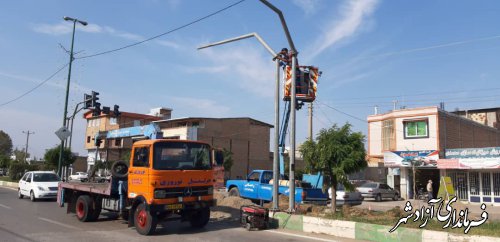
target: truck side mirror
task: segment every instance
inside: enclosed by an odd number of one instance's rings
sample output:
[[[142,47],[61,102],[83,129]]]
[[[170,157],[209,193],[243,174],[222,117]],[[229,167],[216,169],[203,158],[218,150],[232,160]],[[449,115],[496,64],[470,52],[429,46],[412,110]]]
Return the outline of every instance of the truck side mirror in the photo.
[[[216,166],[219,166],[223,165],[224,159],[223,151],[219,150],[214,150],[214,162]]]

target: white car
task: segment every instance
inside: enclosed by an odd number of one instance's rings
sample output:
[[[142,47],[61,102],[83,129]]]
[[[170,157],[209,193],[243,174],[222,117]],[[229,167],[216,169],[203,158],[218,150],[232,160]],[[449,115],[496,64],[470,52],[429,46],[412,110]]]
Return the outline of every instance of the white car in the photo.
[[[350,192],[345,190],[344,186],[342,184],[338,184],[336,191],[336,204],[337,206],[341,206],[345,204],[353,206],[362,204],[364,198],[360,192],[356,191],[352,191]],[[331,199],[332,199],[332,195],[331,188],[328,189],[329,197]]]
[[[83,182],[84,182],[88,180],[88,174],[84,172],[76,172],[75,174],[71,175],[70,175],[68,179],[71,181],[72,180],[77,180]]]
[[[59,176],[55,173],[51,171],[32,171],[24,174],[24,175],[19,182],[18,194],[18,198],[21,199],[25,196],[29,197],[31,201],[35,201],[41,198],[56,198],[57,196],[58,184],[60,180]]]

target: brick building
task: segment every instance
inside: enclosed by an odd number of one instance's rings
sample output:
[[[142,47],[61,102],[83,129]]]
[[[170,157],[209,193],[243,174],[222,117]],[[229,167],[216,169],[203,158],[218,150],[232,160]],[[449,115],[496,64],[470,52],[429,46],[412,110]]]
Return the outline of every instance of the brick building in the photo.
[[[272,169],[272,158],[269,153],[270,141],[270,129],[274,126],[248,117],[240,118],[215,118],[189,117],[176,119],[164,120],[155,122],[160,126],[165,138],[176,139],[185,139],[202,141],[212,145],[212,147],[219,148],[225,148],[233,153],[233,166],[230,172],[227,172],[227,178],[244,178],[252,169]]]
[[[418,108],[395,110],[387,113],[368,116],[368,162],[369,166],[368,179],[386,181],[392,187],[400,191],[401,196],[405,198],[412,198],[414,191],[424,187],[429,179],[434,180],[434,191],[438,191],[440,177],[446,175],[454,179],[454,184],[459,190],[459,177],[465,173],[455,170],[438,169],[437,163],[440,158],[445,158],[446,149],[467,148],[496,147],[500,146],[500,131],[496,129],[466,118],[456,114],[445,111],[436,107],[423,107]]]
[[[94,117],[91,111],[85,112],[83,116],[87,121],[87,126],[85,134],[85,148],[88,152],[87,161],[87,171],[95,164],[96,156],[97,154],[97,160],[108,161],[114,161],[125,158],[130,151],[133,142],[131,138],[121,138],[108,140],[104,140],[99,147],[99,151],[96,155],[95,135],[100,131],[106,131],[130,127],[146,125],[154,121],[157,121],[167,117],[170,119],[171,109],[159,108],[152,110],[152,115],[125,112],[121,112],[120,116],[116,117],[112,114],[107,114],[101,113],[101,115]]]

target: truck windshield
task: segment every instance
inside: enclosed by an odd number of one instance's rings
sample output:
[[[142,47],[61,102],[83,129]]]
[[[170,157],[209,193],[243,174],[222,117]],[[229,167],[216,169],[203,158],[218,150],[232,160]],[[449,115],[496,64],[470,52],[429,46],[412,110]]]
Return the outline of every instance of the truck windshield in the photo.
[[[157,170],[203,170],[211,168],[211,162],[210,149],[208,145],[196,143],[170,142],[166,142],[164,143],[156,143],[154,146],[154,155],[153,168]]]

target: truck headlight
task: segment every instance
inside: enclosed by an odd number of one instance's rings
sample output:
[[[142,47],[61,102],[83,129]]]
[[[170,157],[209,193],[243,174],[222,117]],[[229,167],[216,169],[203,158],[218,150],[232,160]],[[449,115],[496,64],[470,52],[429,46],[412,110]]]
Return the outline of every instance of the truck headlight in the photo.
[[[207,191],[208,194],[211,195],[213,194],[213,187],[209,187]]]
[[[161,199],[166,197],[166,191],[164,190],[155,190],[154,194],[154,198],[157,199]]]

